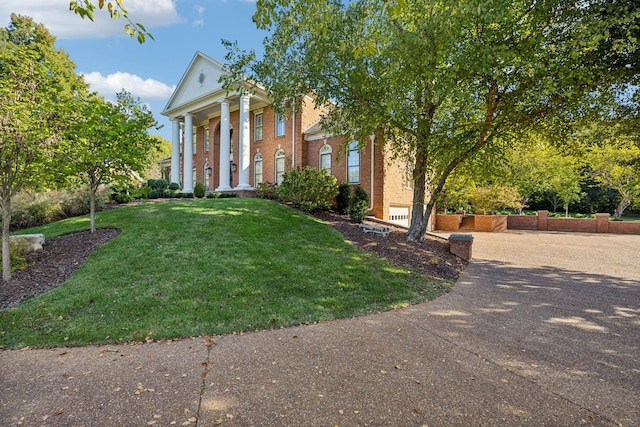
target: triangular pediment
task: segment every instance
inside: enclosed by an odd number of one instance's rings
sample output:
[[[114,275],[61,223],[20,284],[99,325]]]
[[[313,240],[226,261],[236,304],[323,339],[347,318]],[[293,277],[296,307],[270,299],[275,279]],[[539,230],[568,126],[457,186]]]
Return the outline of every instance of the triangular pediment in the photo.
[[[205,96],[222,90],[222,85],[219,81],[220,77],[224,72],[224,65],[220,62],[198,51],[195,55],[169,100],[163,112],[163,114],[180,109],[181,106],[185,106]]]

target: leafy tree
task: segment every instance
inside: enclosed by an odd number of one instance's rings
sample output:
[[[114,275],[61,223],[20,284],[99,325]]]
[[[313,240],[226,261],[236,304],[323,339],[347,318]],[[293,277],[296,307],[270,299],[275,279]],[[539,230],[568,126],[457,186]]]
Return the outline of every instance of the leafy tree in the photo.
[[[640,147],[628,138],[619,137],[604,141],[591,147],[588,153],[589,172],[592,177],[616,190],[620,195],[621,199],[614,211],[614,218],[620,218],[626,208],[630,206],[636,198],[640,197]]]
[[[128,13],[121,0],[110,1],[100,0],[96,2],[88,0],[70,0],[69,9],[84,19],[87,18],[93,21],[96,8],[103,10],[106,4],[106,9],[112,19],[117,20],[121,17],[125,18],[128,22],[124,28],[125,33],[131,37],[137,39],[140,44],[144,43],[147,37],[153,40],[152,34],[148,32],[142,24],[133,22],[129,17]]]
[[[156,139],[157,141],[154,149],[149,152],[148,167],[144,170],[142,176],[147,179],[158,178],[162,178],[162,172],[159,165],[160,161],[171,156],[171,142],[157,135],[153,135],[152,138]]]
[[[0,30],[0,205],[2,209],[2,253],[3,279],[9,281],[11,277],[9,253],[9,229],[11,217],[11,198],[25,188],[45,187],[50,177],[46,174],[56,166],[50,162],[53,155],[60,147],[64,128],[75,119],[71,101],[86,94],[86,84],[74,71],[75,65],[62,50],[56,50],[54,46],[55,40],[43,25],[35,23],[30,18],[13,14],[9,26]]]
[[[272,32],[264,42],[264,58],[258,59],[254,52],[244,53],[229,41],[227,59],[231,64],[231,73],[222,79],[228,88],[238,88],[236,82],[245,77],[264,84],[277,110],[295,109],[300,99],[291,95],[312,93],[325,112],[322,125],[335,134],[350,135],[365,145],[373,133],[394,154],[413,165],[414,192],[412,218],[407,241],[418,241],[424,238],[432,208],[448,177],[457,166],[469,159],[481,159],[486,165],[504,152],[501,135],[518,133],[540,126],[543,120],[564,114],[574,120],[612,91],[615,83],[627,82],[631,74],[617,71],[625,61],[618,54],[601,63],[593,52],[604,48],[601,30],[616,25],[630,25],[623,15],[607,12],[605,0],[585,2],[560,0],[473,0],[462,2],[451,0],[359,0],[347,3],[340,0],[260,0],[254,18],[259,28]],[[621,49],[634,50],[633,32],[618,31]],[[639,7],[626,3],[637,18]]]
[[[549,190],[559,198],[563,202],[563,206],[565,210],[565,216],[568,216],[569,205],[580,200],[582,195],[580,183],[582,178],[580,161],[574,157],[569,155],[558,155],[553,157],[550,171],[551,173],[548,179],[547,185]]]
[[[67,166],[63,171],[65,177],[77,180],[86,185],[90,191],[90,223],[91,233],[95,232],[95,196],[99,186],[131,180],[132,174],[142,173],[147,165],[150,153],[156,146],[158,140],[146,132],[156,124],[150,111],[129,93],[124,91],[117,94],[117,102],[113,104],[94,94],[85,100],[78,108],[82,112],[83,119],[76,122],[69,133],[69,143],[64,152],[59,154],[56,161]]]
[[[513,209],[520,208],[520,197],[518,192],[518,188],[512,185],[491,184],[479,186],[472,190],[469,197],[472,204],[475,208],[492,211],[501,208],[508,208]]]

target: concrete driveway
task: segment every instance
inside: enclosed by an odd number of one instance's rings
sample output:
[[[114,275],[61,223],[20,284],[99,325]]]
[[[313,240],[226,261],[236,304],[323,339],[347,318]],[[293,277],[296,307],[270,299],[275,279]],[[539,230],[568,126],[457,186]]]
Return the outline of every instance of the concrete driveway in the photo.
[[[2,425],[91,426],[187,425],[196,426],[589,426],[640,426],[640,236],[508,232],[504,233],[475,233],[474,259],[450,293],[434,301],[386,313],[270,331],[135,345],[88,346],[80,348],[0,351],[0,417]]]

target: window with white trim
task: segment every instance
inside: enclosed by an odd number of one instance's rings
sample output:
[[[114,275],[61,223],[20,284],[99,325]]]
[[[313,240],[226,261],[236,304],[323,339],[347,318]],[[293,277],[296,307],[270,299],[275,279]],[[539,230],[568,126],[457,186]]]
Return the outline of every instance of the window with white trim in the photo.
[[[257,185],[263,182],[263,157],[261,153],[257,153],[254,157],[254,187],[255,187],[259,186]]]
[[[192,176],[192,189],[194,189],[197,182],[197,170],[196,166],[193,167]]]
[[[329,144],[324,144],[320,149],[319,166],[320,170],[325,169],[330,175],[332,172],[332,148]]]
[[[347,172],[348,182],[352,184],[360,183],[360,152],[357,141],[354,141],[349,144],[348,148],[347,159]]]
[[[195,127],[193,127],[192,132],[192,146],[193,154],[196,154],[197,146],[197,128]]]
[[[255,141],[259,141],[263,140],[263,114],[261,113],[257,113],[254,117],[254,139]]]
[[[284,136],[285,134],[285,119],[284,115],[276,114],[276,136]]]
[[[275,180],[278,185],[282,183],[283,177],[285,170],[285,154],[284,150],[280,149],[275,153]]]
[[[204,151],[205,153],[209,152],[209,143],[210,145],[209,136],[209,129],[210,128],[206,127],[204,129]]]

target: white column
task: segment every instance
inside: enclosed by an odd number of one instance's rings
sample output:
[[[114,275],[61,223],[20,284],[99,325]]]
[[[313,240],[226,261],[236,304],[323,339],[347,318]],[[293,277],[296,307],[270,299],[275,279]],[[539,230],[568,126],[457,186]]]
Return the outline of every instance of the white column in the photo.
[[[243,95],[240,97],[239,136],[239,183],[236,188],[238,190],[251,190],[254,188],[249,184],[250,168],[250,118],[249,114],[250,106],[250,95]]]
[[[180,121],[176,118],[171,118],[172,126],[172,143],[171,166],[171,177],[170,175],[171,182],[180,183]]]
[[[215,191],[227,191],[232,189],[229,184],[230,182],[230,121],[229,102],[225,100],[221,102],[220,144],[220,152],[219,179],[220,181],[219,186]]]
[[[183,151],[184,155],[183,162],[183,185],[182,192],[187,193],[193,192],[193,119],[192,115],[187,113],[184,119],[184,147]]]

